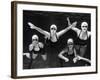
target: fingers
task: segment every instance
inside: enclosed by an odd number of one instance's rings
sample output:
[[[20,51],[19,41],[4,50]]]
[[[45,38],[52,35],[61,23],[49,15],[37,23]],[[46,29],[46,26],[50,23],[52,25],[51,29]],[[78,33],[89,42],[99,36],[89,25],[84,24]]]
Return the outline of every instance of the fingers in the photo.
[[[76,56],[73,60],[74,64],[75,62],[76,64],[77,60]]]
[[[65,62],[69,62],[69,60],[70,59],[66,58]]]
[[[77,23],[77,21],[73,22],[71,27],[75,27]]]
[[[35,28],[35,24],[34,26],[31,22],[28,22],[28,24],[32,30],[33,29]]]
[[[29,51],[32,51],[33,47],[32,43],[30,46],[29,44]]]
[[[32,23],[30,22],[27,23],[29,24],[27,25],[32,26]]]
[[[24,53],[25,56],[30,59],[30,53]]]

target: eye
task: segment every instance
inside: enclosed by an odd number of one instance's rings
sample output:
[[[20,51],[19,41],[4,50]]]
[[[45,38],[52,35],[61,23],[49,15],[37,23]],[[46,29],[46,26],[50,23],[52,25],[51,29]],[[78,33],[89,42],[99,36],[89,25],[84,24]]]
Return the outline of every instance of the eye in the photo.
[[[38,41],[38,39],[34,39],[31,41]]]
[[[51,30],[57,30],[55,28],[51,28]]]
[[[81,27],[86,27],[87,29],[87,26],[83,26]]]

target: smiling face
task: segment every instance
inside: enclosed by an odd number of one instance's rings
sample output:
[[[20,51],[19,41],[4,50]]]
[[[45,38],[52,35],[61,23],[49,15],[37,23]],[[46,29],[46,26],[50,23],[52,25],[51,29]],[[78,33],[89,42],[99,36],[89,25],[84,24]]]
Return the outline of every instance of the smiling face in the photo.
[[[82,22],[81,27],[82,31],[85,32],[87,31],[88,27],[88,23],[86,22]]]
[[[57,26],[54,24],[53,23],[50,27],[50,32],[51,34],[55,34],[57,30]]]

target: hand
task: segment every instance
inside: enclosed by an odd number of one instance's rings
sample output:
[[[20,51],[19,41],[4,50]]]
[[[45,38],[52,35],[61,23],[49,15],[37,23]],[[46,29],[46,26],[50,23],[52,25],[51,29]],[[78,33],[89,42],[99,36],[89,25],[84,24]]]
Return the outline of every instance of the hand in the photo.
[[[37,27],[35,25],[30,22],[28,22],[28,26],[29,25],[31,29],[35,29]]]
[[[77,59],[80,60],[83,58],[77,55]]]
[[[78,59],[78,57],[74,57],[76,58],[73,58],[73,62],[76,63]]]
[[[76,26],[77,22],[75,22],[77,21],[73,22],[71,26],[74,27]]]
[[[33,49],[33,44],[30,44],[29,47],[29,51],[32,51]]]
[[[76,26],[77,22],[76,21],[74,22],[73,23],[69,25],[69,29],[71,29],[71,28]]]
[[[24,53],[25,56],[30,59],[30,53]]]
[[[44,47],[43,43],[39,42],[39,47],[42,48]]]
[[[66,57],[65,62],[69,62],[69,59],[67,58]]]

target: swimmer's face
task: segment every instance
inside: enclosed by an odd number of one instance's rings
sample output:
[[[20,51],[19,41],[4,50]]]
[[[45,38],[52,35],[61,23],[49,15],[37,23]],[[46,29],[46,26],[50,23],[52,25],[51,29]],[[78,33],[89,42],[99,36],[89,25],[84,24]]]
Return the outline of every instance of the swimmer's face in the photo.
[[[51,25],[50,30],[51,33],[55,34],[57,30],[57,29],[56,25],[52,24],[54,25]]]
[[[88,26],[87,22],[83,22],[81,25],[81,27],[82,31],[86,32],[88,28]]]
[[[40,38],[36,35],[33,35],[32,38],[32,42],[34,45],[38,43],[39,39]]]
[[[32,39],[32,42],[34,45],[38,43],[38,39]]]
[[[73,47],[73,43],[67,43],[69,49],[72,49]]]

